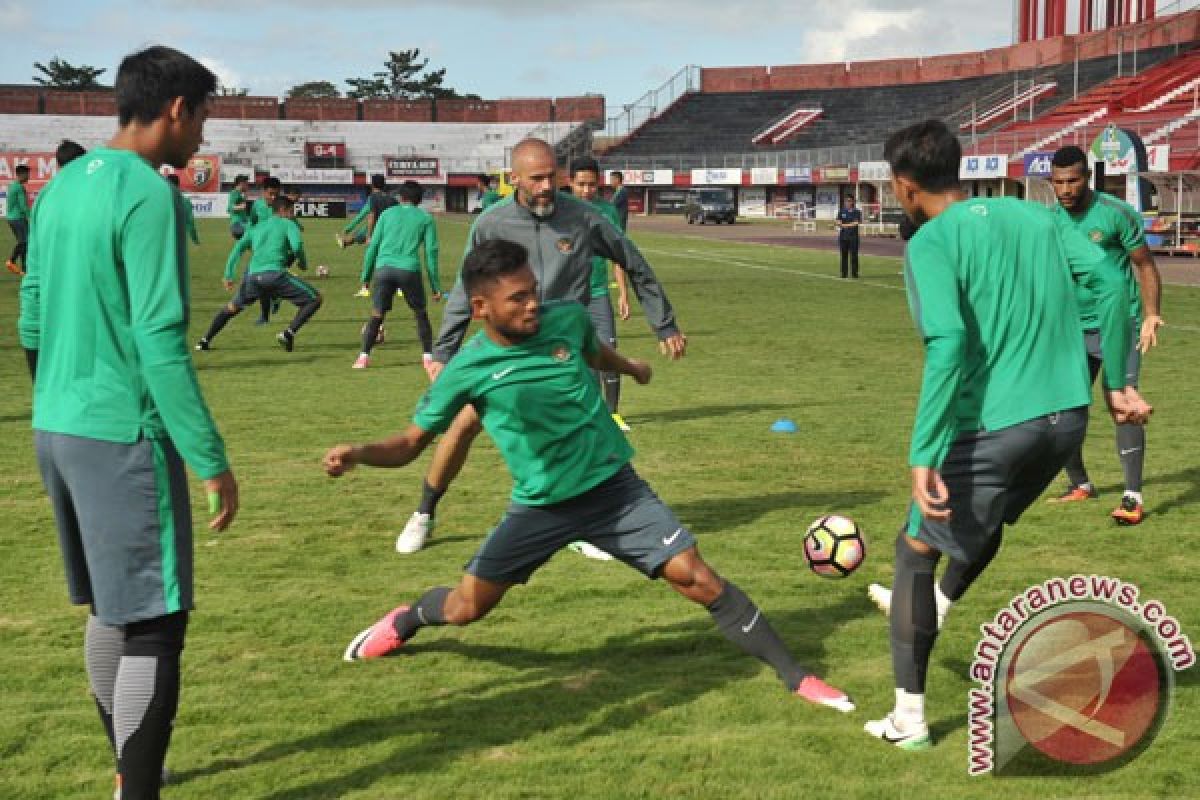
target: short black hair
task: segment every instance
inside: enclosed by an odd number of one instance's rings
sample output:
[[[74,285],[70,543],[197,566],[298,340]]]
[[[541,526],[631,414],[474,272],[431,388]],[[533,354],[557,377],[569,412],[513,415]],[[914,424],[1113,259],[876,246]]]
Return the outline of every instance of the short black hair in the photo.
[[[120,64],[115,82],[115,95],[119,125],[124,126],[133,121],[148,125],[161,116],[166,105],[177,97],[182,97],[189,113],[194,113],[217,89],[217,79],[213,72],[189,56],[175,49],[163,46],[154,46],[125,57]]]
[[[932,192],[939,192],[957,188],[959,184],[959,173],[962,155],[961,146],[957,138],[941,120],[930,119],[897,131],[888,138],[884,150],[884,157],[889,163],[893,174],[911,179],[923,189]]]
[[[294,197],[282,192],[271,202],[271,208],[276,211],[280,211],[294,206],[296,201]]]
[[[19,164],[14,168],[14,172],[19,175],[22,174],[30,174],[30,167],[26,164]]]
[[[235,186],[242,183],[249,181],[249,176],[244,174],[239,174],[235,176],[235,177],[233,182]]]
[[[181,184],[179,176],[175,173],[171,173],[165,176],[166,180],[178,188]]]
[[[370,185],[375,189],[382,190],[386,189],[386,179],[384,175],[380,174],[372,174],[370,181]]]
[[[623,172],[618,170],[613,170],[610,175],[610,179],[615,179],[623,183],[624,181],[624,177]]]
[[[1089,170],[1087,157],[1083,150],[1079,147],[1074,145],[1069,145],[1059,149],[1054,153],[1051,163],[1053,167],[1062,168],[1066,168],[1078,165],[1082,165],[1086,174]]]
[[[264,190],[269,189],[278,189],[282,190],[282,184],[279,178],[272,176],[268,176],[263,183]]]
[[[528,250],[518,243],[502,239],[491,239],[473,247],[464,259],[461,271],[461,276],[466,293],[470,296],[503,276],[514,274],[528,265]]]
[[[398,188],[397,193],[400,199],[405,202],[415,206],[420,204],[423,197],[423,187],[415,181],[407,180]]]
[[[589,156],[580,158],[573,162],[570,173],[572,177],[579,172],[593,172],[598,176],[602,175],[597,161],[593,158]]]
[[[85,149],[75,141],[64,139],[56,149],[55,159],[60,169],[72,161],[86,153]]]

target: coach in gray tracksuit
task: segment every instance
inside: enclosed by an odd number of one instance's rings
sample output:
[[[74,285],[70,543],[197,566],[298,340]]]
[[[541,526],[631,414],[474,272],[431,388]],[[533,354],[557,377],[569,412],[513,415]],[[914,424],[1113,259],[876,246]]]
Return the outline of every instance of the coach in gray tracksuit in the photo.
[[[590,205],[570,195],[558,193],[549,216],[540,217],[510,197],[490,207],[476,220],[468,237],[468,250],[485,241],[501,238],[519,243],[529,251],[531,267],[538,281],[540,300],[573,300],[587,306],[590,296],[590,281],[593,255],[618,263],[626,272],[650,325],[661,341],[679,335],[671,304],[649,265],[633,243]],[[471,318],[469,299],[458,280],[448,297],[440,331],[433,350],[434,360],[444,364],[457,352],[465,336]]]

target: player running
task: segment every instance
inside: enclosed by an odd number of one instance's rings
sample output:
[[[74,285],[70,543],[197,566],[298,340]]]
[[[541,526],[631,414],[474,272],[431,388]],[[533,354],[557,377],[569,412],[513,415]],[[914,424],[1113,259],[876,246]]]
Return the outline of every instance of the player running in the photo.
[[[960,144],[943,122],[930,120],[893,133],[885,145],[895,196],[907,215],[921,227],[907,244],[905,276],[910,308],[925,347],[925,364],[909,458],[913,500],[906,528],[897,539],[893,588],[870,587],[871,598],[889,612],[896,699],[893,712],[864,726],[868,733],[904,749],[924,749],[931,744],[924,711],[927,667],[942,618],[998,553],[1004,525],[1012,525],[1043,491],[1085,436],[1090,393],[1075,305],[1075,284],[1080,283],[1093,293],[1102,336],[1106,395],[1116,420],[1143,423],[1151,411],[1123,375],[1129,338],[1127,284],[1108,258],[1055,212],[1015,199],[968,199],[959,184]],[[950,561],[936,590],[933,575],[943,553]]]
[[[6,219],[16,241],[10,256],[6,263],[6,267],[10,273],[20,276],[25,274],[25,261],[29,231],[30,210],[26,188],[30,175],[30,168],[24,164],[15,166],[15,180],[8,184],[6,192]]]
[[[288,267],[294,262],[302,269],[307,269],[307,261],[300,232],[293,218],[294,204],[288,196],[276,195],[273,205],[274,215],[255,224],[235,245],[228,258],[224,275],[224,286],[227,291],[232,290],[240,256],[248,249],[252,249],[252,256],[236,295],[228,305],[217,312],[208,330],[195,346],[195,350],[210,351],[212,341],[228,322],[256,300],[268,302],[276,298],[291,301],[298,309],[292,323],[277,335],[276,340],[285,351],[293,352],[295,337],[301,328],[320,308],[324,299],[314,287],[289,272]]]
[[[1157,329],[1164,324],[1161,315],[1161,278],[1154,259],[1145,241],[1144,228],[1140,215],[1128,204],[1112,195],[1089,188],[1090,171],[1085,153],[1075,145],[1059,149],[1052,158],[1051,181],[1059,204],[1058,211],[1111,258],[1125,277],[1131,301],[1129,312],[1132,320],[1134,340],[1126,367],[1126,382],[1138,386],[1141,357],[1157,344]],[[1144,426],[1126,423],[1116,425],[1116,448],[1123,471],[1125,488],[1121,502],[1111,515],[1120,525],[1138,525],[1144,517],[1142,487],[1146,439]],[[1093,384],[1102,364],[1101,338],[1094,302],[1083,290],[1077,293],[1089,370]],[[1096,491],[1084,466],[1082,446],[1064,466],[1070,484],[1063,494],[1051,502],[1073,502],[1096,497]]]
[[[651,378],[651,368],[644,362],[626,359],[598,340],[583,306],[569,302],[543,304],[527,250],[518,244],[494,238],[475,245],[465,259],[459,281],[484,329],[452,360],[419,402],[412,424],[401,434],[364,446],[336,445],[323,458],[327,473],[336,478],[355,466],[400,467],[413,461],[439,433],[448,430],[462,409],[473,404],[504,458],[515,482],[509,509],[469,563],[457,588],[433,587],[412,604],[396,608],[352,640],[343,657],[349,661],[393,655],[424,626],[468,625],[488,615],[513,585],[522,584],[558,550],[581,535],[650,578],[662,577],[677,592],[706,608],[724,635],[747,653],[772,666],[789,691],[806,700],[845,712],[855,708],[847,696],[798,665],[756,605],[737,586],[717,576],[699,555],[695,539],[630,466],[633,450],[612,421],[589,368],[623,372],[645,385]]]
[[[400,291],[414,315],[425,365],[432,361],[432,328],[426,308],[425,293],[420,270],[422,248],[431,291],[435,300],[442,298],[438,267],[439,244],[436,226],[432,217],[419,206],[424,192],[419,184],[408,180],[398,189],[399,204],[385,209],[374,223],[370,244],[364,257],[361,281],[366,288],[374,275],[375,282],[372,314],[362,332],[362,350],[353,365],[353,369],[366,369],[369,365],[371,350],[376,343],[386,315],[391,310],[396,294]]]
[[[674,359],[686,354],[686,338],[678,329],[671,305],[651,269],[633,243],[589,204],[556,191],[557,175],[554,149],[544,141],[530,137],[517,144],[512,153],[515,194],[493,205],[476,219],[467,240],[470,248],[492,239],[502,238],[521,243],[530,253],[539,282],[538,289],[542,300],[565,299],[586,303],[589,298],[593,256],[599,255],[620,264],[631,279],[645,315],[660,341],[660,351]],[[410,553],[421,550],[432,528],[437,504],[462,467],[474,438],[481,430],[478,417],[468,405],[439,442],[422,488],[421,502],[395,543],[397,552]],[[463,342],[471,317],[470,305],[460,282],[450,293],[428,372],[434,380]]]

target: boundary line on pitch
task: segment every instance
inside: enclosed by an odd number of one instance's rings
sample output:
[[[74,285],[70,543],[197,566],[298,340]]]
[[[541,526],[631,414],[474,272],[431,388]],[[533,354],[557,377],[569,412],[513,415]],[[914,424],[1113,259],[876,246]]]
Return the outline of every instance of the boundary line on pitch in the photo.
[[[906,291],[903,287],[863,279],[853,280],[843,279],[837,276],[767,265],[756,264],[736,259],[717,256],[704,255],[695,250],[671,251],[641,247],[640,251],[671,257],[678,257],[732,265],[755,270],[789,274],[801,277],[839,282],[846,280],[849,285],[862,286],[870,286],[895,291]]]

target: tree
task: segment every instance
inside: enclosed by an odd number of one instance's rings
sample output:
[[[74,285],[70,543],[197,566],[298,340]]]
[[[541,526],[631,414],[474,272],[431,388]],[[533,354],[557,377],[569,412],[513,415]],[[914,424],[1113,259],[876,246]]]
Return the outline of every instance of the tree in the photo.
[[[351,88],[347,93],[348,97],[356,99],[368,99],[391,98],[392,94],[387,82],[382,76],[382,73],[377,73],[371,78],[350,78],[345,81]]]
[[[338,98],[342,94],[332,82],[321,80],[323,81],[312,81],[296,85],[287,91],[286,98],[291,99],[305,99]]]
[[[75,66],[55,56],[46,65],[35,61],[33,66],[41,75],[36,74],[32,77],[34,82],[49,88],[72,90],[85,90],[106,88],[97,81],[97,77],[107,71],[105,68],[96,68],[85,65]]]
[[[429,58],[421,59],[419,47],[408,50],[391,51],[383,70],[375,72],[370,78],[354,78],[345,80],[352,88],[347,96],[360,98],[422,99],[437,98],[441,99],[463,97],[457,91],[444,85],[446,69],[426,71],[429,63]],[[467,97],[477,99],[473,94]]]

